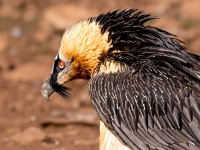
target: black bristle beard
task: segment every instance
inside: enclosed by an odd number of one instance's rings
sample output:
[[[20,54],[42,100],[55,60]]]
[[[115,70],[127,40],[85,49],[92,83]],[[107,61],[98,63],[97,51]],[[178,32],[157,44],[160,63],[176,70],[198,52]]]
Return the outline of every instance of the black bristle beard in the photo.
[[[50,80],[50,84],[55,92],[58,93],[61,97],[65,98],[69,98],[70,94],[69,93],[70,88],[60,85],[58,85],[58,83],[56,81],[58,72],[55,72],[51,75]]]
[[[65,98],[69,98],[70,96],[69,92],[70,88],[60,85],[55,84],[53,87],[53,88],[57,94],[58,93],[61,97]]]

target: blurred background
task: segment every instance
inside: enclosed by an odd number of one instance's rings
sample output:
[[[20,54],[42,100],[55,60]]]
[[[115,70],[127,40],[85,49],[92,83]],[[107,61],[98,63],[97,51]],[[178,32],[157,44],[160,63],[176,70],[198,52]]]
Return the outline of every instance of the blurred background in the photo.
[[[98,126],[99,120],[91,106],[87,90],[87,82],[82,80],[70,83],[68,86],[72,89],[70,99],[65,100],[56,94],[51,97],[50,101],[45,101],[40,93],[41,85],[44,79],[48,77],[56,54],[59,48],[61,38],[63,33],[66,28],[77,22],[110,10],[125,8],[138,8],[152,14],[152,15],[161,18],[150,23],[178,36],[185,44],[188,50],[193,53],[200,54],[200,0],[164,0],[166,1],[156,0],[152,1],[146,0],[61,0],[0,0],[0,145],[2,150],[9,150],[13,149],[18,150],[90,150],[98,149]]]

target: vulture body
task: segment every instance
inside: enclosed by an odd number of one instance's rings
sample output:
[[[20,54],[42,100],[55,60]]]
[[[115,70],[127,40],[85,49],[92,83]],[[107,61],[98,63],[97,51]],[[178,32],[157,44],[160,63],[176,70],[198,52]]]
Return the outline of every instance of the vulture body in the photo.
[[[86,21],[81,22],[65,32],[62,40],[60,49],[56,58],[49,80],[44,82],[42,92],[47,99],[54,91],[64,96],[68,95],[68,90],[62,85],[67,82],[76,79],[89,79],[88,87],[93,106],[101,120],[100,133],[100,149],[103,150],[124,150],[132,149],[135,150],[200,150],[200,57],[196,55],[188,53],[180,40],[171,34],[158,28],[143,24],[148,21],[154,19],[151,15],[135,9],[110,12],[91,18]]]

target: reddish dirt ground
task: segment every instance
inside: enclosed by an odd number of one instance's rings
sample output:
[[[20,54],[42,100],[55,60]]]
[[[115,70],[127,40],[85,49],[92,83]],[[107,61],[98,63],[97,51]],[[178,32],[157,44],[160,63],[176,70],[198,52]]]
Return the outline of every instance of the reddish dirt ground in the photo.
[[[38,0],[1,0],[0,3],[0,109],[0,149],[5,150],[9,150],[13,149],[18,150],[90,150],[98,149],[98,124],[99,120],[91,106],[87,91],[87,82],[82,80],[73,82],[68,85],[72,90],[70,99],[65,100],[55,94],[51,97],[50,101],[45,101],[41,95],[40,91],[43,80],[47,77],[50,72],[54,58],[59,48],[60,41],[63,33],[66,28],[79,21],[106,11],[123,8],[138,8],[146,11],[159,18],[161,18],[150,23],[151,24],[166,30],[176,35],[183,41],[190,52],[200,54],[200,13],[199,8],[200,4],[200,0],[167,0],[163,1],[155,0],[150,2],[149,0],[98,0],[94,1],[90,0],[61,0],[57,1],[49,0],[44,1]]]

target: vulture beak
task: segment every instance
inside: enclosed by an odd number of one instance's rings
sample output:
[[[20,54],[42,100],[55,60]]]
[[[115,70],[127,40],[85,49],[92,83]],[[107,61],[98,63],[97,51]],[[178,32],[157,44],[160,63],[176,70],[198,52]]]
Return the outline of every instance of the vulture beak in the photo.
[[[42,87],[41,92],[45,100],[49,100],[48,99],[54,91],[54,90],[51,85],[49,81],[51,80],[48,79],[44,81]]]

